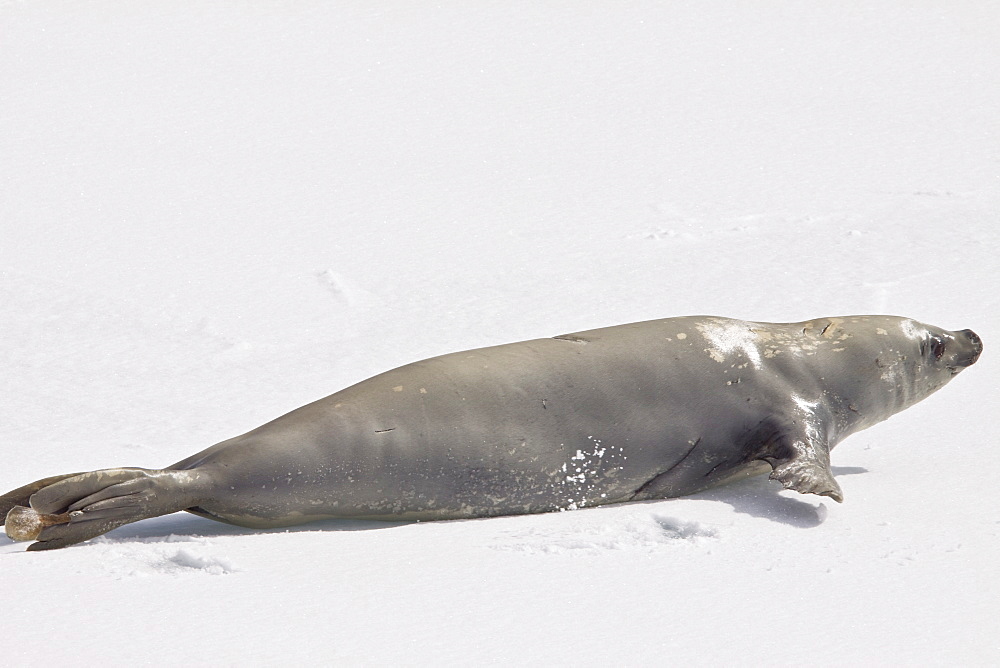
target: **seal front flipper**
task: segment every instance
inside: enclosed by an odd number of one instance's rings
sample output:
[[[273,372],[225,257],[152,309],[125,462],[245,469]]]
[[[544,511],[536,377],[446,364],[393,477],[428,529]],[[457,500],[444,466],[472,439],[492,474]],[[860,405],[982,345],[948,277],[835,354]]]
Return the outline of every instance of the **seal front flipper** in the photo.
[[[785,488],[794,490],[804,494],[814,494],[827,496],[838,502],[843,502],[843,492],[831,472],[829,449],[825,443],[819,443],[809,437],[781,439],[774,449],[775,455],[761,457],[774,468],[769,477],[782,483]]]
[[[152,470],[137,468],[117,468],[52,478],[55,482],[42,486],[40,481],[4,496],[13,498],[15,494],[33,486],[38,487],[26,500],[26,505],[16,505],[8,511],[5,522],[8,536],[15,540],[38,540],[27,548],[32,551],[60,548],[90,539],[127,523],[171,513],[198,505],[201,491],[206,482],[201,474],[190,471]]]

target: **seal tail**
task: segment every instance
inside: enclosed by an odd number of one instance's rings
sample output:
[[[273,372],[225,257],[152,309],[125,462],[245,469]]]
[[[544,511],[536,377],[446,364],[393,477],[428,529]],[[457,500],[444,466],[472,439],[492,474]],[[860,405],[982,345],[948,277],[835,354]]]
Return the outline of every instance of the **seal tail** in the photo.
[[[45,478],[0,496],[0,517],[4,517],[6,534],[13,540],[36,540],[27,549],[33,551],[61,548],[93,538],[125,524],[174,512],[198,505],[199,474],[190,471],[158,470],[135,468],[117,468]]]

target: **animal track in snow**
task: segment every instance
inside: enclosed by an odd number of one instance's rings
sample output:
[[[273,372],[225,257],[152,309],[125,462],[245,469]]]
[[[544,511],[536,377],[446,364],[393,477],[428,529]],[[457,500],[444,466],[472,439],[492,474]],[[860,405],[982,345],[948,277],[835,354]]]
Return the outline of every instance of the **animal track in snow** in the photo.
[[[363,292],[357,288],[340,274],[331,269],[327,269],[320,271],[313,272],[319,283],[319,284],[338,300],[348,305],[352,305],[356,303]]]
[[[116,579],[161,575],[176,576],[191,574],[224,575],[241,571],[228,560],[210,554],[212,546],[207,540],[183,536],[172,535],[164,539],[131,540],[125,543],[106,538],[95,539],[91,544],[97,549],[103,549],[108,554],[101,561],[109,575]]]
[[[745,234],[751,234],[757,232],[759,228],[753,223],[767,217],[762,215],[749,215],[734,218],[727,223],[717,224],[710,228],[695,220],[677,221],[681,224],[674,226],[657,226],[649,231],[624,235],[628,239],[640,239],[653,241],[672,240],[691,242],[709,240],[722,236]]]
[[[492,549],[527,554],[579,554],[594,555],[618,551],[647,552],[695,545],[718,536],[716,531],[702,523],[654,514],[627,518],[623,521],[614,521],[568,526],[561,533],[548,526],[515,531],[508,534],[509,539],[491,546]]]

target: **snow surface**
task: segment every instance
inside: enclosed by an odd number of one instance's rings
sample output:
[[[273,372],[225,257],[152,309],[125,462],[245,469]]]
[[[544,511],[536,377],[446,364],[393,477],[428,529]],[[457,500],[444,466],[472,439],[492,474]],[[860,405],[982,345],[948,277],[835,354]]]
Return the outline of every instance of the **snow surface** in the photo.
[[[987,350],[981,362],[929,400],[839,446],[832,457],[846,503],[796,495],[761,477],[687,498],[528,517],[394,525],[335,521],[257,533],[182,514],[136,523],[72,549],[33,554],[0,537],[5,664],[150,665],[665,665],[996,665],[1000,660],[1000,522],[994,496],[1000,464],[999,430],[984,419],[999,407],[995,346],[1000,339],[1000,14],[992,3],[934,2],[266,2],[7,0],[0,3],[0,432],[3,490],[52,474],[122,465],[160,467],[377,372],[429,355],[652,318],[707,313],[769,322],[882,311],[981,334]]]

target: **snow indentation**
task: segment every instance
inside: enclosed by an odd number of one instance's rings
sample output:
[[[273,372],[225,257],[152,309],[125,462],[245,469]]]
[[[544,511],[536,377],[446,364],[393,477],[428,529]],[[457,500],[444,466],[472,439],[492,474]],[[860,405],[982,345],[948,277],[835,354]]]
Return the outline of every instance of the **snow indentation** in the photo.
[[[629,518],[625,521],[583,523],[565,528],[561,533],[553,531],[551,525],[508,533],[509,540],[490,546],[496,550],[529,554],[563,554],[596,555],[619,551],[646,552],[696,545],[708,539],[718,538],[716,530],[698,521],[689,521],[657,514],[649,514]]]
[[[212,545],[205,539],[183,536],[170,535],[166,539],[146,540],[129,539],[126,543],[100,536],[92,542],[93,546],[108,553],[100,560],[108,574],[115,579],[155,576],[180,576],[197,574],[210,575],[225,575],[242,571],[228,559],[213,554]]]

